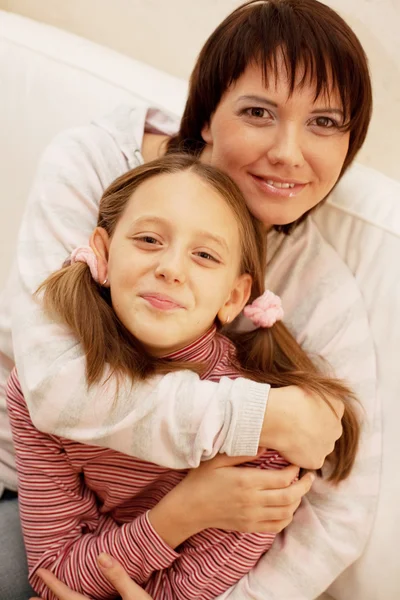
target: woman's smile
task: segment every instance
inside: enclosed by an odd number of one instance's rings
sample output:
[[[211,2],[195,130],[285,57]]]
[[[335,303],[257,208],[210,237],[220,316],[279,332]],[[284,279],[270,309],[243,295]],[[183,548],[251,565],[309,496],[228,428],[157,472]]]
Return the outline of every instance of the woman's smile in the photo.
[[[303,191],[306,187],[308,183],[301,183],[290,180],[282,180],[274,176],[274,180],[271,176],[262,176],[251,173],[248,174],[253,178],[254,182],[260,190],[271,197],[272,199],[277,198],[293,198]]]
[[[264,78],[262,70],[257,65],[249,65],[240,78],[227,89],[209,122],[202,128],[202,136],[206,144],[202,154],[202,160],[227,172],[241,189],[251,213],[267,227],[292,223],[315,206],[328,195],[339,177],[349,147],[349,132],[343,130],[339,115],[343,113],[339,95],[332,90],[329,95],[322,92],[316,99],[315,82],[302,82],[302,74],[299,70],[297,85],[291,90],[284,63],[277,58],[276,79],[272,72],[270,85]]]

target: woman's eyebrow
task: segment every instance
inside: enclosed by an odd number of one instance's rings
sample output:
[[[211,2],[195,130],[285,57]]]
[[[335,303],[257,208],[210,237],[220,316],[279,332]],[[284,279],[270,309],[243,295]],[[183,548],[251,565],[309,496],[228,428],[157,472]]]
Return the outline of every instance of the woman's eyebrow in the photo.
[[[259,104],[265,104],[278,108],[278,104],[269,99],[262,96],[254,95],[243,95],[238,98],[238,101],[255,102]]]
[[[256,95],[244,95],[239,97],[237,101],[240,102],[244,101],[247,102],[254,102],[259,104],[263,104],[271,106],[278,109],[278,104],[267,98],[262,96]],[[322,107],[314,110],[310,114],[316,114],[321,112],[340,115],[343,119],[344,115],[343,110],[335,107]]]
[[[311,113],[311,114],[315,114],[323,112],[323,113],[336,114],[337,114],[343,118],[344,118],[344,114],[342,110],[338,108],[326,107],[319,107],[321,108],[314,109]]]

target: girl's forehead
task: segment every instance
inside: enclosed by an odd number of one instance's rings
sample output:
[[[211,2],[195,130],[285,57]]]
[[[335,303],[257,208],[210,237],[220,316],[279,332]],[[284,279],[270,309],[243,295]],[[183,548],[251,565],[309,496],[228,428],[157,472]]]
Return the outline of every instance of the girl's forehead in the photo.
[[[165,223],[187,225],[187,228],[198,226],[208,230],[219,230],[225,233],[238,231],[237,216],[222,193],[218,192],[211,184],[192,171],[188,170],[180,172],[157,175],[140,184],[130,197],[124,216],[125,223],[135,222],[139,219],[157,217]]]

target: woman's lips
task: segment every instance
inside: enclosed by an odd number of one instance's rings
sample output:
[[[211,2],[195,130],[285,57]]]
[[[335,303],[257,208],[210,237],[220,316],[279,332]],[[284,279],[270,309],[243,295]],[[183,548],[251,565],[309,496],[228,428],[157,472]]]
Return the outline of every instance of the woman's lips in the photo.
[[[140,295],[144,300],[148,302],[151,306],[159,310],[173,310],[185,308],[173,299],[168,296],[156,293],[146,293]]]
[[[305,187],[308,183],[296,183],[291,187],[276,187],[272,184],[267,182],[267,178],[263,178],[256,175],[250,173],[250,175],[257,186],[261,190],[271,196],[282,198],[291,198],[297,196]],[[280,184],[284,183],[284,180],[276,180]],[[289,179],[288,183],[292,183]]]

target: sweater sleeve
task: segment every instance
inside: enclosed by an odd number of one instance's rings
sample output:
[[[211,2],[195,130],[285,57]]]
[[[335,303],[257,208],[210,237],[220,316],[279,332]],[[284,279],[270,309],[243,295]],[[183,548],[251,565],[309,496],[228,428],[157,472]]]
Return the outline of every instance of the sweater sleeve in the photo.
[[[33,426],[14,371],[10,376],[7,393],[10,419],[15,447],[19,482],[19,504],[29,569],[29,580],[35,591],[47,600],[56,600],[35,572],[40,568],[47,568],[74,590],[98,600],[115,598],[115,589],[101,574],[96,565],[96,559],[101,552],[106,552],[116,557],[135,581],[140,584],[145,583],[153,572],[167,569],[179,555],[166,544],[153,529],[145,512],[131,522],[120,525],[109,514],[102,514],[96,496],[84,482],[80,473],[72,465],[60,439],[40,432]]]
[[[376,377],[375,354],[364,304],[353,277],[338,257],[332,257],[331,247],[319,250],[321,264],[325,265],[324,272],[316,266],[317,279],[314,285],[310,279],[310,268],[306,276],[307,293],[302,299],[300,293],[287,299],[289,324],[296,333],[298,341],[310,352],[323,356],[333,368],[336,376],[345,380],[358,396],[361,408],[362,438],[355,465],[351,475],[337,486],[330,485],[325,479],[317,478],[310,493],[304,498],[291,523],[276,539],[270,551],[262,557],[256,567],[218,599],[225,600],[311,600],[320,596],[363,552],[371,531],[378,498],[381,460],[381,417],[379,399],[376,392]],[[292,313],[289,306],[291,298],[295,306]]]
[[[128,380],[120,386],[118,398],[114,378],[86,388],[85,359],[80,346],[67,329],[49,320],[33,296],[40,283],[52,272],[58,269],[73,248],[86,243],[97,222],[98,204],[103,191],[114,179],[128,169],[127,160],[110,133],[95,125],[62,134],[51,144],[43,156],[20,231],[17,247],[17,279],[15,295],[12,300],[12,330],[15,362],[32,421],[39,430],[89,444],[104,446],[171,468],[196,467],[202,459],[212,458],[218,451],[233,455],[256,455],[270,386],[240,379],[234,381],[224,378],[218,383],[201,381],[197,375],[189,371],[176,372],[132,386]]]

